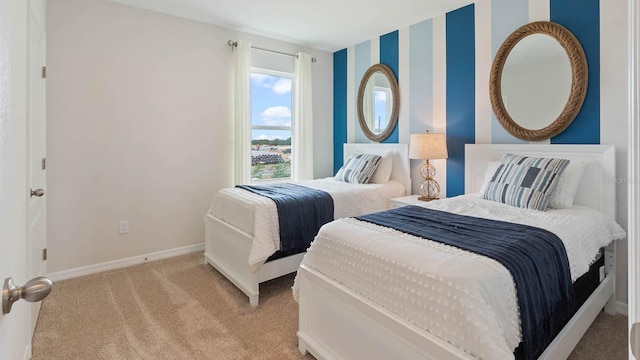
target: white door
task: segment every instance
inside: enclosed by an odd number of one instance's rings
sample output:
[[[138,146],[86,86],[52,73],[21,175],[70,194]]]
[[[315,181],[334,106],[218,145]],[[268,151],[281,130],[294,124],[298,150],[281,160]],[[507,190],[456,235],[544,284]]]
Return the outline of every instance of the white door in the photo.
[[[0,284],[4,285],[6,277],[12,277],[16,284],[22,285],[28,280],[30,272],[27,268],[27,247],[26,226],[27,203],[29,198],[27,179],[27,131],[26,127],[27,117],[27,43],[27,2],[20,0],[0,0]],[[23,301],[13,305],[12,311],[5,315],[0,314],[0,359],[13,360],[27,359],[30,354],[30,317],[31,307]]]
[[[630,62],[631,66],[630,71],[631,76],[630,87],[630,93],[634,95],[630,100],[631,106],[629,125],[628,164],[629,183],[628,210],[628,309],[630,332],[630,344],[629,359],[640,359],[640,142],[640,33],[640,7],[635,0],[629,0],[630,24],[631,30],[629,34],[631,55]]]
[[[29,65],[28,79],[29,83],[28,114],[27,130],[28,138],[28,180],[31,188],[36,194],[30,197],[27,216],[28,222],[27,231],[28,255],[28,267],[30,278],[46,275],[46,263],[43,257],[43,251],[46,247],[46,196],[39,190],[46,191],[46,180],[43,160],[46,156],[45,93],[45,81],[43,71],[45,63],[45,21],[44,0],[30,0],[30,5],[28,21]],[[34,330],[41,302],[32,303],[31,329]]]
[[[44,274],[46,270],[42,258],[42,250],[45,246],[46,218],[44,198],[31,197],[30,188],[37,189],[44,188],[46,181],[41,163],[45,152],[45,88],[41,70],[45,60],[45,15],[44,0],[0,0],[0,281],[3,285],[10,276],[19,287],[31,278]],[[40,303],[29,304],[23,301],[13,305],[10,313],[0,315],[0,359],[14,360],[29,359],[31,355],[31,340],[39,309]]]

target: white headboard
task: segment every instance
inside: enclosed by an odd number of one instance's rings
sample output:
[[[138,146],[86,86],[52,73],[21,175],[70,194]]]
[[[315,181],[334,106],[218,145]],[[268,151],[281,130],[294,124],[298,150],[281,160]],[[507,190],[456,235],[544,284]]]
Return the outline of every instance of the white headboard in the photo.
[[[352,155],[357,152],[364,153],[383,155],[390,151],[394,151],[393,166],[391,175],[391,179],[399,182],[405,186],[405,194],[411,194],[411,188],[410,169],[407,144],[383,143],[344,143],[344,162]]]
[[[613,145],[558,145],[536,144],[466,144],[465,149],[465,193],[471,193],[479,191],[484,180],[485,170],[488,163],[492,161],[499,161],[505,153],[543,157],[550,157],[574,160],[584,160],[586,164],[583,176],[575,197],[574,203],[597,209],[608,215],[610,219],[616,220],[616,209],[615,188],[616,184],[615,161],[615,153]]]

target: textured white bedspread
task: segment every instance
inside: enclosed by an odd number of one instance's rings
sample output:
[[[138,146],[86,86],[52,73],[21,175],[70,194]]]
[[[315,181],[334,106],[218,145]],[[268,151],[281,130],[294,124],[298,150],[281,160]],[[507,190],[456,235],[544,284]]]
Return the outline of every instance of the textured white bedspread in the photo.
[[[252,245],[248,262],[250,267],[254,270],[280,248],[278,215],[275,203],[270,199],[239,188],[228,188],[218,191],[206,216],[214,216],[232,225],[253,237]],[[334,218],[339,218],[353,216],[390,209],[390,198],[404,196],[405,192],[404,186],[397,181],[391,180],[386,184],[354,184],[337,181],[332,177],[328,178],[301,182],[297,184],[325,191],[332,196],[334,203]]]
[[[520,321],[514,282],[508,270],[497,261],[452,247],[399,232],[392,229],[349,218],[338,220],[323,226],[304,258],[302,264],[331,278],[405,319],[481,359],[513,359],[513,352],[521,340]],[[596,211],[582,207],[549,210],[544,212],[519,208],[481,199],[473,194],[431,202],[424,205],[430,208],[467,215],[530,225],[546,229],[558,235],[566,247],[573,281],[585,273],[597,254],[599,248],[626,235],[622,228]],[[298,282],[294,286],[294,298],[298,296]]]

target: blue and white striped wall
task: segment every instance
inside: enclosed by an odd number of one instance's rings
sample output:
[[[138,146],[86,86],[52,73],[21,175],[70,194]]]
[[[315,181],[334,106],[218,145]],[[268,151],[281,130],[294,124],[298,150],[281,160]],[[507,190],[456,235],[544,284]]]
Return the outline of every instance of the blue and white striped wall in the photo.
[[[347,142],[368,142],[358,125],[355,105],[358,85],[367,68],[374,63],[384,63],[393,70],[399,80],[400,96],[400,109],[398,125],[387,142],[408,143],[409,134],[427,131],[447,133],[449,159],[432,161],[437,169],[437,179],[441,186],[441,193],[452,196],[464,193],[464,143],[523,143],[503,129],[493,114],[489,99],[489,74],[493,58],[503,41],[517,28],[532,21],[549,20],[565,26],[576,35],[584,48],[589,68],[589,84],[585,102],[580,112],[569,128],[547,142],[558,144],[596,144],[620,137],[626,139],[626,118],[603,120],[601,108],[614,107],[613,103],[601,99],[600,69],[601,45],[600,39],[619,36],[610,26],[600,26],[601,13],[621,5],[595,0],[482,0],[442,15],[352,46],[334,53],[334,171],[342,165],[342,143]],[[417,179],[421,160],[412,160],[412,178]],[[413,192],[417,193],[418,182],[414,181]]]

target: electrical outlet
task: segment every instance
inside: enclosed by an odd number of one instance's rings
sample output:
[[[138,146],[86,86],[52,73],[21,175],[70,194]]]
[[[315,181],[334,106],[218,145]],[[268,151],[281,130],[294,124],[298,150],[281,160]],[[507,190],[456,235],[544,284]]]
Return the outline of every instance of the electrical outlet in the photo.
[[[129,233],[129,221],[127,220],[121,220],[119,224],[119,233],[121,234],[125,234]]]

